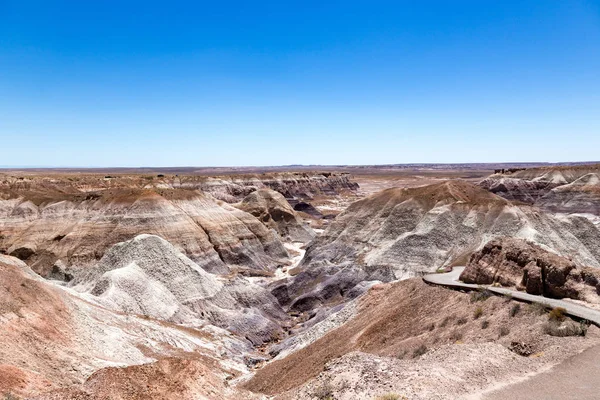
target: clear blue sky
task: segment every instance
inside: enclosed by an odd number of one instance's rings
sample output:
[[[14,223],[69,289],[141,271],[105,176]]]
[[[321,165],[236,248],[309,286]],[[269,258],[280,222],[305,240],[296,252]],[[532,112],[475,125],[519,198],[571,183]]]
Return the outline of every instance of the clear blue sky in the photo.
[[[0,0],[0,166],[132,166],[332,164],[362,164],[432,162],[574,161],[600,160],[600,1],[568,0],[504,1],[301,1],[216,1],[204,2]]]

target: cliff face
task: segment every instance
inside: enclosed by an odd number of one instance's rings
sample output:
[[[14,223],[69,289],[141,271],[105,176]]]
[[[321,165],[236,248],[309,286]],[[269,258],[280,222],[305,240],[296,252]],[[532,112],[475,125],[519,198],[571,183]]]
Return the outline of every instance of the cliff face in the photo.
[[[508,236],[528,239],[547,246],[583,264],[600,267],[600,244],[597,239],[600,233],[595,225],[586,218],[574,216],[557,218],[529,206],[517,206],[475,185],[460,181],[450,181],[439,184],[411,189],[389,189],[354,203],[334,220],[324,233],[311,243],[301,264],[293,272],[297,275],[273,289],[282,303],[294,308],[305,309],[353,296],[375,281],[386,281],[410,277],[448,265],[464,265],[470,255],[494,237]]]
[[[297,173],[284,173],[280,174],[267,174],[242,177],[223,177],[211,178],[204,182],[193,183],[184,181],[179,185],[186,188],[193,187],[211,194],[217,198],[231,203],[239,201],[254,191],[261,189],[270,189],[282,194],[287,200],[309,200],[319,195],[334,196],[346,191],[355,192],[358,188],[358,184],[352,181],[349,174],[324,173],[320,174]],[[179,187],[176,182],[173,187]]]
[[[600,164],[571,167],[539,168],[526,169],[508,175],[496,174],[489,177],[480,182],[480,186],[504,198],[531,204],[552,212],[572,214],[573,213],[600,215]]]
[[[596,303],[600,302],[600,270],[593,268],[579,266],[569,259],[548,251],[530,242],[511,238],[500,238],[489,242],[479,251],[473,254],[460,277],[465,283],[486,284],[498,283],[504,286],[510,286],[525,290],[531,294],[555,298],[567,298],[578,299]]]

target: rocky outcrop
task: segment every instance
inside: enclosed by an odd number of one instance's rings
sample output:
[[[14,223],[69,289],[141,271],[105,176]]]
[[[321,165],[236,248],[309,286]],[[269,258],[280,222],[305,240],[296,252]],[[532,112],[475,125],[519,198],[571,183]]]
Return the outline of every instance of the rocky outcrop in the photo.
[[[84,268],[98,261],[109,247],[143,233],[159,235],[172,243],[207,271],[222,273],[235,269],[270,271],[285,262],[288,255],[278,235],[250,214],[196,190],[146,189],[109,189],[84,198],[74,197],[59,201],[47,200],[38,204],[23,197],[0,200],[0,247],[7,252],[25,260],[35,270],[43,275],[51,274],[56,263],[63,263],[65,268],[77,269]]]
[[[162,238],[152,235],[140,235],[129,241],[114,245],[96,265],[81,272],[71,283],[75,290],[86,294],[86,298],[114,310],[141,315],[185,325],[201,326],[205,321],[243,336],[256,345],[282,336],[288,317],[279,306],[276,299],[265,289],[239,277],[227,281],[205,271]]]
[[[307,243],[315,236],[314,231],[300,219],[295,211],[281,194],[271,189],[260,189],[250,194],[240,203],[235,206],[240,209],[251,214],[257,218],[268,227],[277,231],[280,237],[292,241]]]
[[[338,301],[376,282],[407,278],[445,266],[464,265],[472,253],[480,249],[492,238],[507,236],[523,238],[548,246],[580,263],[600,268],[600,244],[597,239],[600,233],[597,227],[586,218],[576,216],[556,218],[528,205],[516,205],[477,186],[461,181],[449,181],[425,187],[406,189],[395,188],[386,190],[354,203],[335,219],[325,231],[309,245],[302,263],[291,272],[296,275],[272,288],[273,292],[285,306],[303,310]]]
[[[492,284],[497,283],[503,286],[516,287],[531,294],[555,298],[569,298],[583,300],[596,303],[600,302],[600,270],[593,268],[579,266],[571,260],[553,253],[525,240],[510,238],[500,238],[489,242],[479,251],[473,254],[460,278],[464,283],[485,284]]]

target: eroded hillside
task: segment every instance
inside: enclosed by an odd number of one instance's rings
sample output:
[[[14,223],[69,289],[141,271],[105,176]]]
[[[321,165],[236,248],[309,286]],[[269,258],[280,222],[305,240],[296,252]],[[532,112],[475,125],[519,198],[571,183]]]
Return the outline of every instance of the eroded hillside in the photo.
[[[500,284],[529,291],[527,283],[537,272],[545,295],[550,270],[567,278],[551,281],[553,293],[584,303],[598,301],[593,279],[600,264],[600,234],[593,218],[576,212],[556,214],[547,207],[499,196],[480,186],[460,180],[412,179],[408,188],[395,186],[345,206],[360,195],[347,174],[272,174],[267,176],[207,177],[163,176],[7,177],[0,188],[0,248],[11,255],[0,255],[0,393],[38,399],[267,399],[373,399],[386,393],[418,399],[450,399],[492,391],[494,381],[509,383],[528,373],[536,373],[600,342],[598,329],[565,318],[559,322],[572,336],[549,335],[547,311],[483,292],[468,294],[425,284],[418,275],[467,263],[474,282]],[[584,174],[572,181],[595,185],[594,177]]]

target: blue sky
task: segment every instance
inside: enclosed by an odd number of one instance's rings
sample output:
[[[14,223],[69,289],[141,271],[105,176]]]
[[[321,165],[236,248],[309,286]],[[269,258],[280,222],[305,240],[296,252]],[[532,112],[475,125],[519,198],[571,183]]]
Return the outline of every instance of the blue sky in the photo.
[[[600,159],[600,1],[567,0],[521,1],[471,1],[315,2],[274,1],[250,2],[56,1],[0,0],[0,166],[209,166],[311,164],[371,164],[427,162],[579,161]]]

